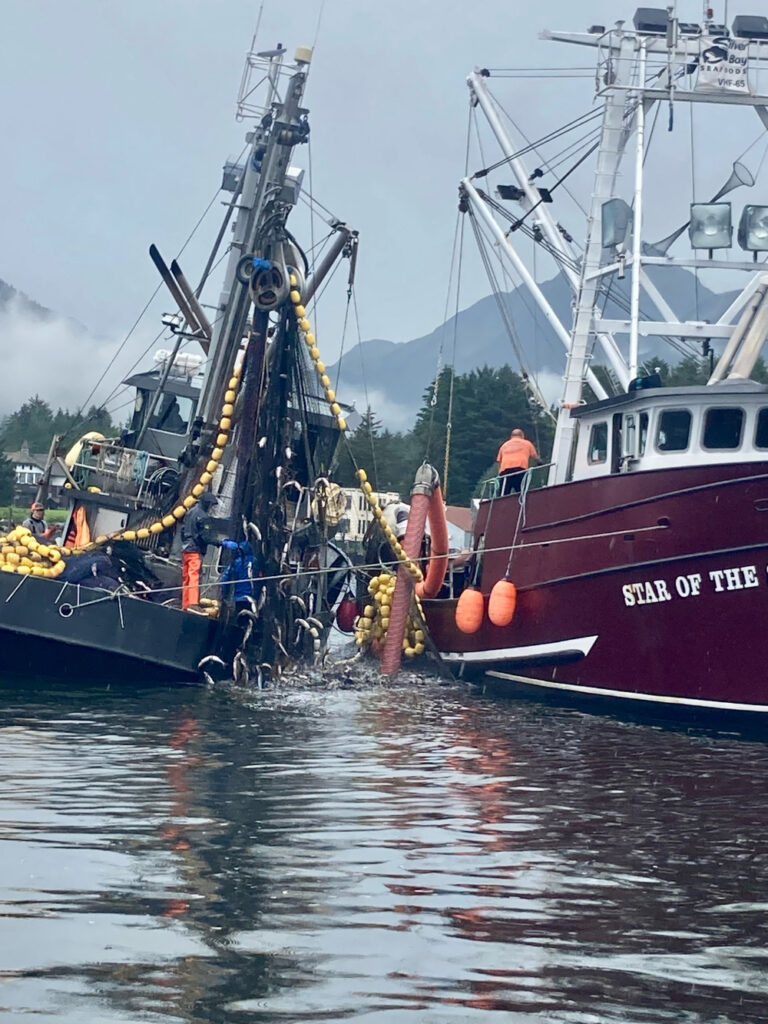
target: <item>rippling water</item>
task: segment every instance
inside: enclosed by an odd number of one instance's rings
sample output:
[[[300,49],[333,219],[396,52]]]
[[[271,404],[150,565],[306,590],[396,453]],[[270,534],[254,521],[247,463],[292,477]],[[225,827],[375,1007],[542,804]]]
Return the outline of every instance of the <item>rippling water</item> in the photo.
[[[610,721],[606,718],[473,697],[460,690],[426,684],[413,690],[279,691],[247,696],[193,690],[0,690],[0,1018],[4,1020],[244,1022],[366,1021],[653,1022],[766,1022],[768,987],[768,747],[757,742]]]

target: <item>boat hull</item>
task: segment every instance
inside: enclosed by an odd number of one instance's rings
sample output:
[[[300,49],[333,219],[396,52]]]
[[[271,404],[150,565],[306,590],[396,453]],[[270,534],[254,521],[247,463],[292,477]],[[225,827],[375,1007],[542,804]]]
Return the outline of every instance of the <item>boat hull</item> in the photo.
[[[606,703],[626,703],[658,713],[708,710],[755,714],[768,714],[768,466],[704,467],[564,485],[528,494],[523,522],[518,500],[514,497],[483,503],[475,534],[485,538],[481,588],[487,597],[494,583],[508,573],[519,589],[514,619],[507,627],[494,626],[486,616],[477,634],[461,635],[454,623],[455,600],[426,602],[425,612],[432,637],[445,660],[465,678],[481,678],[501,688],[562,699],[589,698]],[[510,561],[510,543],[518,538]]]
[[[113,595],[105,591],[39,578],[2,573],[0,577],[0,665],[2,672],[52,678],[68,678],[77,683],[89,680],[144,683],[151,682],[195,682],[200,680],[199,661],[214,650],[220,640],[218,622],[207,617],[133,598]]]

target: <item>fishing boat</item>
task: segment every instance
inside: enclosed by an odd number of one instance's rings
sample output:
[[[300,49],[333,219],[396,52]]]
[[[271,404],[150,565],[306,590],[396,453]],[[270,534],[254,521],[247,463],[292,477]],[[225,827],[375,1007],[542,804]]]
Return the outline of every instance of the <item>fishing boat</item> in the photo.
[[[768,386],[753,378],[768,326],[768,178],[760,175],[768,134],[768,18],[740,14],[725,26],[706,3],[701,21],[683,22],[671,8],[639,8],[630,19],[580,32],[547,31],[544,36],[595,56],[593,107],[565,128],[580,138],[554,131],[535,141],[517,136],[491,93],[495,75],[484,68],[468,75],[472,108],[485,117],[500,148],[500,159],[463,178],[460,207],[489,246],[524,285],[567,352],[551,463],[527,470],[519,493],[504,494],[493,480],[476,508],[471,557],[461,593],[422,600],[430,635],[443,661],[458,675],[507,692],[570,701],[589,701],[653,713],[768,715]],[[642,359],[663,338],[710,363],[706,384],[670,388]],[[523,254],[525,234],[540,257],[553,259],[571,290],[573,318],[567,325],[556,315]],[[701,274],[714,274],[723,295],[717,318],[680,316],[680,267],[697,283]],[[595,168],[582,249],[563,212],[570,172],[590,159]],[[658,207],[676,226],[660,242]],[[552,171],[552,154],[564,148],[571,161]],[[714,172],[723,184],[717,191],[699,183]],[[735,201],[754,185],[757,194],[736,211]],[[729,151],[741,131],[743,147]]]
[[[154,245],[149,253],[168,288],[176,311],[162,317],[172,345],[158,353],[153,366],[125,381],[136,395],[131,422],[118,438],[89,433],[60,450],[52,444],[49,465],[61,456],[67,471],[67,514],[59,543],[47,542],[20,526],[0,536],[0,637],[5,671],[99,679],[195,681],[215,672],[242,680],[274,676],[296,657],[316,657],[322,648],[350,563],[332,539],[340,517],[339,491],[327,477],[346,426],[346,409],[336,401],[309,323],[307,306],[338,259],[349,258],[352,284],[357,236],[347,225],[334,218],[323,257],[313,266],[286,224],[301,195],[303,171],[291,161],[310,135],[303,99],[312,53],[301,46],[292,59],[284,47],[258,52],[254,43],[247,57],[238,103],[238,119],[251,122],[242,159],[225,163],[222,188],[228,195],[224,219],[198,286],[193,289],[176,260],[167,265]],[[179,536],[185,519],[208,492],[219,502],[207,527],[212,544],[203,566],[200,599],[183,609]],[[224,538],[248,549],[247,576],[221,575],[229,556],[215,542]],[[221,294],[214,306],[205,306],[200,296],[218,259],[227,261]],[[45,499],[45,474],[38,497]],[[227,230],[232,236],[220,255]]]

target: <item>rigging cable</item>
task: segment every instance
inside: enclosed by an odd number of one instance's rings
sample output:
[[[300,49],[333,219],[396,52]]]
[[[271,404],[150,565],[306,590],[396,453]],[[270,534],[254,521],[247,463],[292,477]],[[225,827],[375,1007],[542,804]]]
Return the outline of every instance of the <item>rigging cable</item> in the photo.
[[[361,376],[366,404],[366,413],[368,417],[369,435],[371,446],[371,452],[375,485],[378,492],[379,488],[379,481],[372,427],[372,412],[365,373],[365,367],[363,358],[361,332],[356,294],[353,288],[352,300],[357,334],[357,345],[360,357]],[[347,444],[348,453],[356,469],[359,468],[352,455],[346,433],[343,435]]]
[[[493,97],[495,103],[519,133],[526,141],[526,145],[508,156],[506,156],[476,172],[472,178],[486,177],[490,172],[508,164],[513,160],[526,155],[530,152],[534,152],[539,156],[538,149],[542,146],[561,137],[571,131],[578,128],[583,127],[592,121],[602,117],[603,113],[603,107],[580,116],[533,142],[529,142],[524,134],[497,99]]]
[[[83,412],[130,339],[163,286],[162,280],[154,290],[97,381],[86,398],[82,403],[76,413],[77,420],[67,432],[69,434],[80,423]],[[213,205],[221,191],[219,187],[205,208],[176,255],[176,260],[180,257],[195,234]],[[164,328],[155,339],[154,344],[163,335]]]
[[[463,248],[463,227],[461,210],[459,209],[456,216],[443,315],[443,324],[440,334],[440,343],[433,387],[424,456],[424,461],[428,461],[433,433],[440,381],[443,369],[443,357],[445,329],[448,319],[448,312],[457,252],[459,252],[460,267]],[[460,280],[460,268],[457,279],[457,296],[454,329],[453,360],[451,370],[446,428],[446,450],[444,458],[443,495],[447,490],[448,463],[450,448],[450,440],[449,433],[452,428],[451,422],[455,375],[455,358]],[[466,134],[464,174],[468,171],[473,122],[477,131],[477,119],[473,117],[473,105],[469,104]],[[482,141],[478,134],[478,146],[482,152]]]
[[[549,416],[554,419],[546,401],[535,381],[529,375],[525,369],[525,363],[521,346],[510,315],[501,299],[499,285],[487,250],[485,237],[474,214],[470,208],[469,213],[483,264],[485,268],[502,321],[506,329],[514,352],[519,363],[524,384]]]
[[[462,273],[464,230],[464,220],[459,212],[460,221],[454,234],[454,244],[449,275],[449,287],[452,278],[458,237],[458,251],[459,255],[456,282],[456,300],[454,313],[453,334],[453,341],[451,357],[450,378],[446,425],[446,434],[443,467],[442,494],[447,504],[448,482],[452,433],[452,422],[456,369],[456,358],[460,296]],[[439,373],[435,383],[434,399],[436,399],[439,377]],[[447,319],[448,294],[446,300],[445,319]],[[442,353],[442,337],[441,339],[441,355]]]

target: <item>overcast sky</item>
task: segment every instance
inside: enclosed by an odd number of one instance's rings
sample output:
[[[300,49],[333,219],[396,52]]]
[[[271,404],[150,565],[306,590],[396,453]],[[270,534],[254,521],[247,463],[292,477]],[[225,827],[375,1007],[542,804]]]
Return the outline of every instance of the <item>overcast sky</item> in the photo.
[[[3,33],[0,39],[0,240],[0,277],[57,312],[85,324],[100,342],[87,352],[47,355],[52,335],[28,342],[25,362],[50,359],[56,370],[36,390],[72,404],[99,376],[98,362],[117,346],[158,283],[146,250],[153,240],[170,261],[219,187],[222,161],[241,150],[246,125],[235,122],[234,107],[244,59],[262,6],[258,0],[0,0]],[[543,28],[583,29],[635,11],[613,0],[488,0],[476,5],[456,0],[265,0],[257,46],[316,44],[305,101],[310,110],[312,190],[322,203],[361,232],[357,295],[362,337],[405,341],[427,333],[444,320],[450,259],[456,220],[456,187],[464,172],[468,110],[465,75],[477,66],[500,68],[591,64],[592,52],[538,40]],[[516,80],[506,84],[508,108],[532,135],[540,135],[591,107],[592,82]],[[223,209],[217,203],[180,260],[192,281],[198,277]],[[334,311],[318,327],[319,344],[328,363],[339,353],[345,289],[339,287]],[[0,413],[19,394],[9,346],[27,346],[22,325],[15,323],[1,341],[12,370],[0,381]],[[162,297],[126,349],[127,364],[140,353],[171,303]],[[467,258],[461,304],[465,306],[490,290],[475,258]],[[702,5],[692,0],[680,12],[697,19]],[[310,153],[303,146],[294,159],[306,168]],[[346,346],[357,342],[357,328],[349,326]]]

